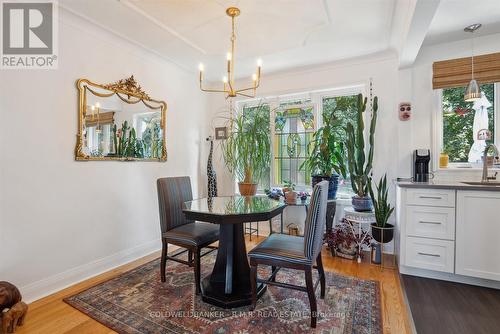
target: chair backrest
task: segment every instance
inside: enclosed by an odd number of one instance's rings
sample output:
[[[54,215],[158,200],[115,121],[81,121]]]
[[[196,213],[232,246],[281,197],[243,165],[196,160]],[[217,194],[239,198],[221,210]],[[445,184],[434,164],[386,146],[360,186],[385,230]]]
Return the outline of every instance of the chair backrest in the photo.
[[[184,202],[193,200],[190,178],[186,176],[181,177],[173,177],[161,178],[157,180],[157,185],[159,209],[160,222],[162,234],[178,226],[183,225],[188,223],[192,223],[192,221],[186,219],[182,210]]]
[[[329,183],[326,181],[322,181],[315,185],[311,196],[310,205],[306,219],[304,230],[304,253],[307,258],[314,261],[320,252],[323,242],[323,236],[326,219],[326,213],[328,194],[328,187]]]

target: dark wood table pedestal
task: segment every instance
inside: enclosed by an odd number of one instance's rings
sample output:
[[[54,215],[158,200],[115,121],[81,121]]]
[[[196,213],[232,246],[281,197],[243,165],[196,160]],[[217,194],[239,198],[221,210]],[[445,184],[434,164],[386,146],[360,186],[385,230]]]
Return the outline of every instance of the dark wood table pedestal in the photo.
[[[250,268],[248,263],[243,231],[243,223],[238,224],[224,224],[220,226],[220,235],[219,248],[215,265],[211,274],[202,280],[202,300],[208,303],[225,308],[233,308],[251,304]],[[264,293],[266,288],[264,284],[258,285],[258,298]]]
[[[183,210],[187,219],[215,223],[220,225],[219,247],[212,274],[202,279],[201,285],[202,301],[224,308],[234,308],[251,304],[251,294],[250,269],[245,244],[243,223],[250,222],[266,221],[282,213],[285,205],[262,196],[248,197],[215,197],[211,199],[202,199],[184,203],[187,207]],[[265,292],[266,286],[261,283],[258,287],[258,298]]]

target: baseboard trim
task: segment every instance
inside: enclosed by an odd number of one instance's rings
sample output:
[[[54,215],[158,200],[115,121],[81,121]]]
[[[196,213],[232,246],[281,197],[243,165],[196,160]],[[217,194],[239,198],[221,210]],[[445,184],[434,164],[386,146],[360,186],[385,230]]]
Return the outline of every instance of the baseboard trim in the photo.
[[[131,248],[127,249],[121,251],[105,257],[82,265],[38,281],[31,283],[19,288],[23,296],[23,300],[29,303],[42,298],[78,283],[93,277],[140,258],[161,250],[161,243],[160,239],[156,239]]]

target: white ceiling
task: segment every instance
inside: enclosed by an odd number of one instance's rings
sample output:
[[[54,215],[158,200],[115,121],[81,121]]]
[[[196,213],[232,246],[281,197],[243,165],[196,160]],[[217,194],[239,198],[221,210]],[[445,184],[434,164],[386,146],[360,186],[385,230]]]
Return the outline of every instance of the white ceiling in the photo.
[[[230,45],[230,18],[224,13],[227,7],[236,6],[242,10],[236,22],[236,74],[240,77],[250,76],[254,72],[257,57],[263,59],[263,74],[293,67],[322,63],[379,52],[389,48],[392,20],[396,0],[242,0],[238,1],[222,0],[60,0],[61,6],[136,42],[173,61],[184,68],[196,71],[200,61],[205,64],[207,79],[220,80],[225,72],[225,57]]]
[[[440,4],[429,28],[424,44],[428,45],[470,38],[470,34],[463,31],[465,27],[476,23],[480,23],[484,26],[474,33],[474,36],[479,36],[497,33],[500,33],[500,0],[441,0]]]

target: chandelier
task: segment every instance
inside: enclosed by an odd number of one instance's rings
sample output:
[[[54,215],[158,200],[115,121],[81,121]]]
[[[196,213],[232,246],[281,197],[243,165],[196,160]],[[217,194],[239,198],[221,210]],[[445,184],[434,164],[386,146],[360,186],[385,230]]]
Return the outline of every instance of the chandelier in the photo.
[[[252,79],[253,83],[250,87],[241,89],[236,89],[234,81],[235,45],[236,36],[235,33],[235,17],[240,15],[240,10],[235,7],[231,7],[226,10],[226,14],[230,17],[232,22],[231,47],[231,51],[227,53],[227,75],[223,77],[223,89],[205,89],[203,86],[203,80],[204,64],[199,64],[199,81],[201,90],[207,92],[214,92],[223,93],[226,95],[226,99],[230,97],[242,96],[254,98],[256,94],[256,90],[260,84],[262,60],[257,60],[257,71],[253,74]]]

